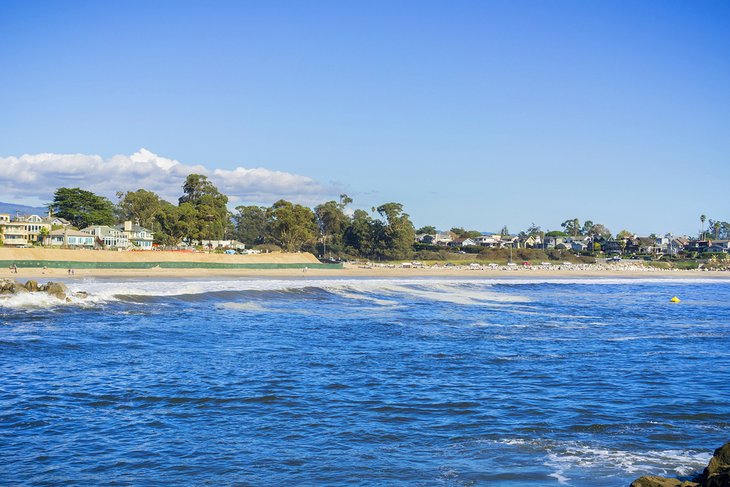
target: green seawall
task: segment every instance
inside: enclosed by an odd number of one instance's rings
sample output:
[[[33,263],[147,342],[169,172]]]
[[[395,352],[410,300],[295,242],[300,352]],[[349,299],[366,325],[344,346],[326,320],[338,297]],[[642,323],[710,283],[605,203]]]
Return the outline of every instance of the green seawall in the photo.
[[[44,267],[53,268],[96,269],[149,269],[157,267],[162,268],[185,269],[301,269],[305,268],[314,269],[343,269],[343,264],[301,263],[254,263],[250,264],[236,263],[181,262],[97,262],[75,261],[29,260],[0,260],[0,267],[9,267],[14,265],[20,268],[40,268]]]

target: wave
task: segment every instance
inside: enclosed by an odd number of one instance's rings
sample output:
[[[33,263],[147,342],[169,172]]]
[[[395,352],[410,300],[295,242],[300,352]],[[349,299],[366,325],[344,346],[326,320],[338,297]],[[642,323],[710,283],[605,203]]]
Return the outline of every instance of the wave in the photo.
[[[527,286],[601,285],[680,284],[700,284],[730,282],[720,279],[605,278],[421,278],[382,279],[376,278],[300,278],[278,279],[264,278],[242,279],[224,278],[213,280],[190,279],[180,280],[167,279],[159,280],[113,280],[91,278],[66,281],[70,298],[69,302],[63,302],[39,292],[0,298],[0,308],[45,308],[68,305],[77,306],[92,306],[115,301],[142,303],[159,298],[173,298],[190,301],[213,299],[239,298],[246,294],[256,297],[279,297],[294,294],[305,295],[328,294],[349,300],[357,300],[385,307],[403,305],[403,299],[446,302],[455,304],[499,307],[506,305],[518,306],[530,303],[531,299],[520,293],[520,288]],[[72,296],[77,291],[88,292],[88,297],[82,299]],[[527,314],[535,313],[522,306],[520,312]]]

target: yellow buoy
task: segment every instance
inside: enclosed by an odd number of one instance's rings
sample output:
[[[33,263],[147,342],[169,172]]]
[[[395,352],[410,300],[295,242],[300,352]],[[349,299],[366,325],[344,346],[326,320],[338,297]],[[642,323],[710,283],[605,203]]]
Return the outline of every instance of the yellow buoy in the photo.
[[[669,302],[675,303],[679,303],[680,301],[681,300],[677,297],[675,296],[669,300],[671,301]]]

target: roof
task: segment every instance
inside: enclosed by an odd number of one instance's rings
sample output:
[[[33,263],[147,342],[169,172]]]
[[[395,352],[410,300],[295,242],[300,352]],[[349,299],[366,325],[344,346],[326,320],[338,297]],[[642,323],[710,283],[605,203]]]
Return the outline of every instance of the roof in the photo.
[[[133,224],[131,227],[131,231],[134,232],[143,232],[152,233],[152,231],[137,224]],[[124,224],[120,224],[115,227],[115,228],[120,229],[118,230],[124,231]]]
[[[87,233],[78,230],[68,229],[56,229],[58,230],[53,230],[49,232],[49,236],[62,236],[66,235],[68,236],[89,237],[94,237]]]

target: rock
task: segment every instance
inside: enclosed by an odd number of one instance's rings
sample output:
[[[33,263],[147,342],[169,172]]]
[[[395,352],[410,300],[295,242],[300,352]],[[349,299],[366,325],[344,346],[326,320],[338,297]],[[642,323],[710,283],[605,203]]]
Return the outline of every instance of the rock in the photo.
[[[696,487],[701,485],[695,482],[684,481],[674,478],[669,478],[654,476],[643,476],[631,483],[629,487]]]
[[[25,285],[26,290],[32,292],[37,292],[39,289],[38,283],[36,281],[32,280],[28,280]]]
[[[78,298],[84,299],[88,297],[88,292],[83,291],[79,291],[74,293],[74,296]]]
[[[721,447],[716,449],[708,465],[704,470],[703,473],[692,481],[682,481],[678,479],[653,476],[643,476],[631,483],[629,487],[730,487],[730,441]]]
[[[45,287],[48,295],[53,296],[61,300],[66,299],[67,295],[67,289],[65,285],[61,283],[49,282]]]
[[[730,441],[721,447],[716,449],[707,467],[699,478],[700,482],[703,487],[730,487]]]
[[[0,293],[9,293],[13,292],[13,289],[15,285],[14,281],[10,279],[0,279]]]

